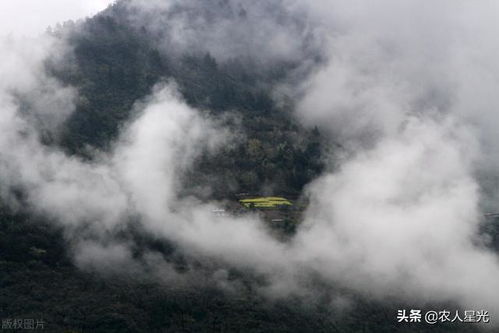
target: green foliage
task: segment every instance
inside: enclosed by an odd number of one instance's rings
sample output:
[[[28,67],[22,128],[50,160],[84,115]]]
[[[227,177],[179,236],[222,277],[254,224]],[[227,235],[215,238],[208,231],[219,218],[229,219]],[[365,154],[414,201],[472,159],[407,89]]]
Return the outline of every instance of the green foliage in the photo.
[[[272,87],[282,81],[292,67],[288,64],[277,65],[277,69],[266,71],[257,70],[246,61],[235,59],[220,64],[208,54],[170,55],[168,50],[159,50],[154,40],[145,29],[136,29],[117,8],[84,22],[80,28],[69,25],[67,35],[75,53],[68,55],[66,64],[49,64],[49,68],[65,83],[78,87],[79,97],[76,110],[65,126],[60,143],[68,152],[87,156],[88,147],[109,150],[123,125],[130,119],[134,102],[148,95],[155,83],[174,79],[187,103],[204,111],[207,115],[227,122],[241,138],[215,154],[204,154],[185,175],[184,186],[186,194],[195,194],[197,188],[212,188],[211,198],[221,199],[229,197],[237,191],[259,191],[263,185],[272,187],[279,193],[299,193],[302,187],[321,172],[323,165],[320,155],[321,149],[321,138],[317,130],[312,131],[302,128],[294,118],[290,107],[277,107],[270,94]]]

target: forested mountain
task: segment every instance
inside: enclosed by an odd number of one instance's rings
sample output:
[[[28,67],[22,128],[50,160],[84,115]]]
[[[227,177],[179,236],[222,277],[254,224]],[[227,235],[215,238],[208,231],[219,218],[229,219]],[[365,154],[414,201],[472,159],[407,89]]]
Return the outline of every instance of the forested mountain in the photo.
[[[44,64],[48,72],[66,86],[74,87],[78,92],[74,110],[57,131],[42,133],[44,146],[61,148],[67,156],[92,163],[115,149],[122,130],[138,117],[140,107],[160,84],[173,84],[187,105],[200,111],[202,116],[230,129],[234,138],[217,150],[202,152],[182,175],[180,195],[201,202],[219,201],[236,205],[239,193],[284,196],[300,202],[297,214],[301,214],[308,201],[306,187],[328,168],[335,168],[332,158],[343,153],[343,147],[317,126],[304,126],[296,114],[294,100],[285,95],[285,86],[303,70],[301,61],[287,58],[263,62],[253,55],[222,57],[202,48],[186,50],[159,41],[162,37],[150,25],[137,23],[135,10],[126,1],[119,1],[94,17],[78,22],[67,22],[47,31],[51,36],[67,43],[66,54],[60,59],[47,59]],[[102,242],[111,244],[113,237],[131,246],[131,257],[139,263],[147,262],[150,251],[172,266],[183,282],[165,281],[133,269],[118,269],[103,272],[97,268],[80,269],[75,263],[72,242],[80,230],[85,240],[93,222],[68,228],[53,222],[56,218],[35,209],[22,210],[22,205],[31,208],[24,188],[14,188],[16,205],[0,204],[0,318],[42,318],[47,332],[384,332],[479,332],[480,326],[449,323],[426,326],[416,323],[396,323],[397,310],[418,307],[424,309],[456,308],[456,304],[434,302],[407,304],[393,297],[382,298],[376,293],[359,293],[347,287],[327,284],[319,275],[310,281],[311,289],[328,292],[279,297],[261,292],[268,285],[264,275],[255,270],[229,266],[220,260],[198,257],[196,252],[183,251],[176,239],[165,239],[139,225],[140,218],[131,213],[119,227],[107,229]],[[206,15],[216,21],[223,14],[227,1],[212,1],[209,10],[200,6],[198,14],[192,9],[170,9],[166,21],[182,15]],[[216,285],[206,277],[221,274],[238,289]],[[278,231],[278,236],[292,237],[297,225],[292,228]],[[283,22],[301,27],[301,21],[291,22],[284,16]],[[198,270],[207,274],[193,277],[189,272]],[[287,237],[276,239],[284,248]],[[320,54],[310,62],[321,63]],[[241,9],[236,15],[247,15]]]
[[[278,193],[299,194],[304,186],[322,171],[320,132],[316,129],[305,129],[293,116],[290,105],[278,105],[272,95],[273,87],[283,82],[295,66],[291,63],[283,62],[264,69],[255,63],[259,59],[233,58],[220,64],[208,53],[169,54],[168,50],[159,49],[154,38],[144,26],[136,27],[129,21],[130,13],[117,4],[101,14],[77,26],[68,23],[53,34],[69,35],[70,46],[75,50],[67,64],[54,68],[56,75],[64,82],[78,88],[80,96],[76,111],[67,122],[61,144],[73,153],[84,154],[88,146],[106,149],[117,136],[120,126],[130,118],[134,103],[151,93],[152,88],[159,82],[173,80],[187,102],[229,125],[238,126],[236,131],[240,136],[235,143],[213,156],[204,156],[198,163],[187,181],[198,186],[209,185],[213,190],[211,198],[224,199],[238,192],[258,192],[267,187]]]

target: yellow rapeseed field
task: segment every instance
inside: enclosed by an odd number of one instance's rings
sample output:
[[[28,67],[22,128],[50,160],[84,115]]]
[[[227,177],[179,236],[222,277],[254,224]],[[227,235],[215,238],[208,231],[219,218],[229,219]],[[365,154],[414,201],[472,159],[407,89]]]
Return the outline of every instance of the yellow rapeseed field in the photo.
[[[288,200],[284,198],[280,197],[255,197],[257,198],[243,199],[238,201],[247,208],[276,208],[284,206],[292,206],[292,203]]]

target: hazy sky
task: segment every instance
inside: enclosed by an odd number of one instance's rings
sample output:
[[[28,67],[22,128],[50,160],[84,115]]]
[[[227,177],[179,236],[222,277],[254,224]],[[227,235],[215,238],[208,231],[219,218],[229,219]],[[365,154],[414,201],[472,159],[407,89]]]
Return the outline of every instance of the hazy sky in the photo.
[[[82,18],[92,15],[105,8],[114,1],[112,0],[22,0],[10,1],[2,0],[0,3],[0,35],[14,34],[15,35],[26,35],[31,36],[39,33],[45,31],[46,27],[66,20]]]

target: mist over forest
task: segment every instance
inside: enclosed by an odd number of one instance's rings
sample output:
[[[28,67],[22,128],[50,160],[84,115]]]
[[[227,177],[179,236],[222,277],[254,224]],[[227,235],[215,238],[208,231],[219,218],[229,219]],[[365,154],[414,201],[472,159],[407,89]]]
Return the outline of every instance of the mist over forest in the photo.
[[[49,26],[32,35],[36,26],[0,25],[0,157],[0,316],[3,330],[23,329],[15,320],[33,320],[51,332],[495,332],[499,313],[499,167],[498,132],[499,44],[496,2],[381,0],[374,3],[358,0],[254,0],[118,0],[105,7],[97,1],[74,7],[53,2],[31,9]],[[444,312],[487,311],[483,322],[437,320],[436,325],[400,318],[400,311]],[[52,6],[61,10],[51,17]]]

